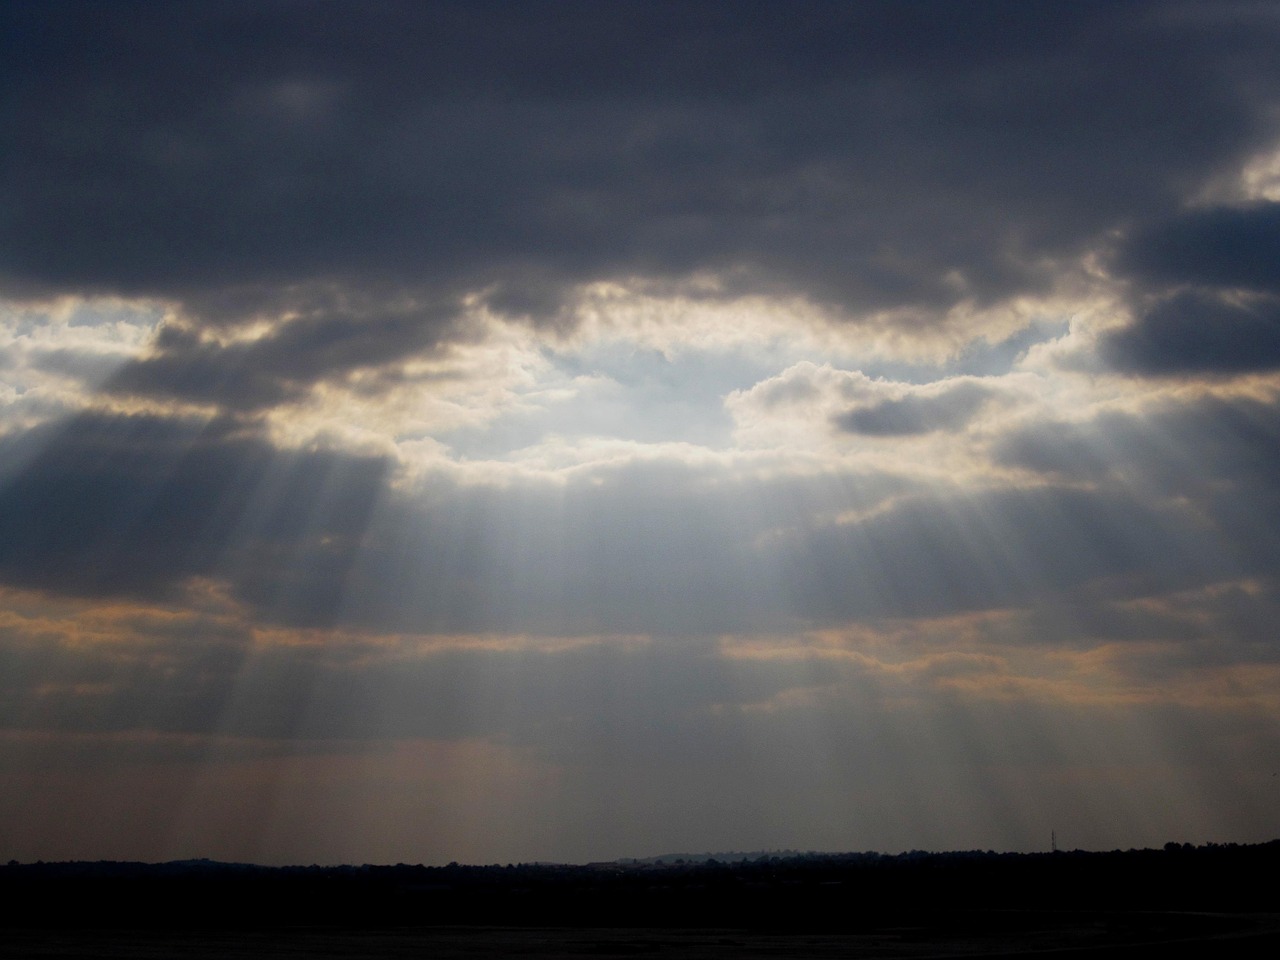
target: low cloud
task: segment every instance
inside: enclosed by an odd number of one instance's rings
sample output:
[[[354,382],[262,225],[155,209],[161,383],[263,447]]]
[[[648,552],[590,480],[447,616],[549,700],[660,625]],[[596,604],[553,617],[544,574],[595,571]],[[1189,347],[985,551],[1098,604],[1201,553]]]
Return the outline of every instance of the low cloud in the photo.
[[[990,388],[972,382],[956,385],[927,395],[913,394],[849,411],[834,418],[836,426],[850,433],[877,436],[910,436],[942,430],[956,430],[964,427],[995,394]]]
[[[257,336],[227,343],[201,338],[198,327],[167,325],[160,330],[149,356],[131,360],[104,385],[108,393],[211,404],[222,410],[255,411],[298,400],[315,384],[330,379],[341,380],[346,374],[428,354],[441,342],[455,308],[421,303],[374,306],[372,314],[331,303],[311,301],[304,314],[279,323]]]
[[[1100,346],[1101,355],[1115,370],[1146,375],[1230,375],[1274,370],[1280,367],[1280,297],[1241,297],[1198,291],[1189,291],[1169,296],[1145,310],[1132,324],[1104,337]]]
[[[1149,283],[1186,284],[1201,287],[1280,294],[1280,203],[1265,202],[1243,207],[1217,207],[1190,212],[1173,219],[1149,224],[1126,239],[1118,259],[1119,271]]]
[[[144,416],[82,414],[66,422],[50,424],[4,441],[6,462],[16,465],[0,476],[0,570],[9,583],[73,592],[159,596],[188,577],[209,572],[225,562],[240,567],[246,579],[262,578],[261,591],[288,589],[292,564],[306,551],[310,570],[343,570],[359,547],[362,529],[376,501],[387,470],[386,462],[331,453],[280,453],[264,441],[235,434],[229,424]],[[314,593],[304,605],[322,619],[335,601]]]
[[[1280,216],[1280,203],[1265,202],[1243,207],[1198,210],[1140,228],[1126,239],[1117,258],[1117,268],[1149,291],[1167,291],[1140,301],[1131,324],[1106,336],[1099,345],[1102,358],[1117,370],[1149,376],[1232,375],[1277,369],[1280,364]]]

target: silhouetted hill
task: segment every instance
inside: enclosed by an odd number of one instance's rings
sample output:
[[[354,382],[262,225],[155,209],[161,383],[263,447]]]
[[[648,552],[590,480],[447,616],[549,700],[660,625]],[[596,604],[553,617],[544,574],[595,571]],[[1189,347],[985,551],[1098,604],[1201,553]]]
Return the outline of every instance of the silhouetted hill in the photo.
[[[98,862],[16,864],[0,867],[0,897],[5,925],[258,927],[295,924],[361,926],[462,924],[627,927],[714,927],[867,931],[906,923],[941,922],[997,911],[1026,920],[1043,914],[1112,915],[1170,911],[1232,913],[1271,911],[1277,906],[1272,879],[1280,866],[1280,840],[1258,845],[1167,846],[1161,850],[1016,854],[986,852],[768,855],[730,863],[711,856],[701,862],[624,861],[590,865],[426,866],[418,865],[265,867],[198,860],[158,864]]]

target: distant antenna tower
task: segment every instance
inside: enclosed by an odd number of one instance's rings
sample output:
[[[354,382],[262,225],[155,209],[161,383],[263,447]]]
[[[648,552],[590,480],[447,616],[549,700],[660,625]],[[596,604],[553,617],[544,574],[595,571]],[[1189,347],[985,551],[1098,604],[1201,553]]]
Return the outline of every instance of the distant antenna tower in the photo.
[[[1058,850],[1056,839],[1056,831],[1051,831],[1051,852],[1055,853],[1059,851]]]

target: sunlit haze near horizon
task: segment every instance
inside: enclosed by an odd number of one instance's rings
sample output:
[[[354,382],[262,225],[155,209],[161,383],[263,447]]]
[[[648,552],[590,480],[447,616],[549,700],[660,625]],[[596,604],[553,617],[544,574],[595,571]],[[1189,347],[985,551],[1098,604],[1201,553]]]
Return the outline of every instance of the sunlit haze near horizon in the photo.
[[[0,7],[0,861],[207,858],[265,863],[586,861],[695,851],[972,849],[1127,848],[1178,842],[1255,842],[1280,836],[1280,8],[1276,3],[371,2],[53,3]]]

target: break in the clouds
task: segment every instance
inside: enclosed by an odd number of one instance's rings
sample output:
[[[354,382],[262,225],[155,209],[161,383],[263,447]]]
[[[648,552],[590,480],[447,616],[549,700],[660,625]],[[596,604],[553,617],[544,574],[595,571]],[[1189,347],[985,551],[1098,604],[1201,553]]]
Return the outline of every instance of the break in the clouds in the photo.
[[[0,856],[319,860],[581,859],[697,848],[1041,846],[1050,833],[1084,846],[1274,836],[1276,733],[1279,439],[1280,17],[1271,3],[259,3],[113,5],[8,3],[3,17],[0,264]]]

